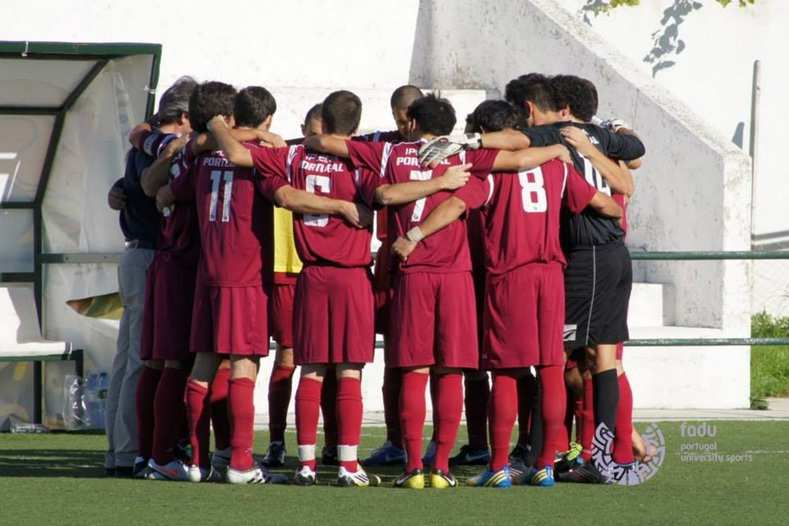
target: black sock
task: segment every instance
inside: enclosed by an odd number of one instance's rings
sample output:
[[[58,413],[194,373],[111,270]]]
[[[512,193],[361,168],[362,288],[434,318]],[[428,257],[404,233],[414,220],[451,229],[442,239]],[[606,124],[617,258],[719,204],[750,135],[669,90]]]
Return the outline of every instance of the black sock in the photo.
[[[530,447],[526,462],[527,466],[533,467],[536,463],[537,459],[543,448],[543,424],[541,404],[541,398],[543,395],[541,387],[538,381],[535,389],[535,393],[533,397],[533,404],[530,418],[529,439],[528,444]]]
[[[597,428],[601,422],[606,424],[609,430],[613,433],[616,425],[616,412],[619,399],[619,389],[617,373],[616,369],[610,369],[593,375],[595,426]]]

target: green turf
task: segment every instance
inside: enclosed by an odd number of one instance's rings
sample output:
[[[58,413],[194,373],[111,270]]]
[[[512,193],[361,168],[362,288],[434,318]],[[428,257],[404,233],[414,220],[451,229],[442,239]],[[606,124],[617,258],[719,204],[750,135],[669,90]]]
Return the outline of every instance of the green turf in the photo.
[[[308,524],[319,526],[334,524],[474,524],[548,522],[555,524],[585,523],[616,524],[748,524],[754,526],[788,523],[789,505],[789,422],[710,422],[718,428],[714,438],[681,437],[679,423],[660,423],[667,445],[667,460],[654,478],[635,488],[563,484],[551,489],[519,487],[508,490],[465,488],[443,491],[433,490],[413,491],[388,488],[351,489],[328,486],[335,470],[320,469],[320,487],[237,487],[224,484],[196,484],[104,478],[101,467],[104,436],[98,435],[53,434],[45,435],[0,435],[0,524]],[[707,444],[716,443],[717,453],[749,455],[752,459],[734,463],[682,462],[679,452],[683,444]],[[365,428],[361,455],[383,440],[382,428]],[[389,484],[398,470],[376,470]],[[256,434],[256,451],[264,451],[265,433]],[[469,468],[455,472],[462,479],[477,471]],[[292,473],[293,458],[283,473]],[[289,433],[290,451],[296,451]]]

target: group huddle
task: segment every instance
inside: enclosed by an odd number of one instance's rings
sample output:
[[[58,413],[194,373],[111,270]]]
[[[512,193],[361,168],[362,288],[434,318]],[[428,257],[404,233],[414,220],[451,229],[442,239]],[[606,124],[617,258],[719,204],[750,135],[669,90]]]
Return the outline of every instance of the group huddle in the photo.
[[[621,466],[649,460],[650,450],[632,426],[632,393],[621,362],[622,343],[628,339],[627,312],[632,280],[630,257],[625,244],[625,208],[645,146],[622,121],[596,121],[597,93],[593,83],[575,76],[527,74],[508,82],[505,100],[483,101],[466,119],[466,134],[452,135],[457,119],[451,103],[407,84],[395,90],[390,101],[397,130],[357,135],[363,107],[358,96],[338,90],[310,109],[302,127],[304,137],[286,141],[270,131],[277,104],[265,87],[234,88],[226,83],[180,79],[162,98],[188,95],[188,106],[136,127],[129,138],[137,150],[157,159],[143,173],[139,184],[163,214],[155,255],[147,274],[140,355],[145,364],[137,388],[138,455],[134,471],[147,478],[201,482],[316,484],[318,463],[338,466],[338,486],[379,486],[376,465],[403,465],[396,488],[455,488],[452,465],[477,464],[485,467],[467,483],[474,486],[553,485],[558,481],[607,483],[611,475],[593,461],[595,430],[606,429],[614,435],[613,461]],[[376,332],[383,335],[386,370],[382,385],[388,441],[364,461],[357,458],[363,411],[361,376],[364,365],[374,360]],[[278,345],[268,391],[270,446],[261,463],[253,458],[254,389],[260,358],[268,355],[270,336]],[[284,466],[286,417],[295,367],[301,368],[295,399],[299,467],[293,477],[274,476],[267,469]],[[423,441],[428,383],[432,395],[433,437],[425,449]],[[464,407],[464,382],[468,442],[451,458]],[[317,431],[321,412],[326,436],[319,452]],[[517,447],[509,449],[516,417],[520,427]],[[372,257],[373,222],[382,246]],[[210,428],[216,445],[210,453]]]

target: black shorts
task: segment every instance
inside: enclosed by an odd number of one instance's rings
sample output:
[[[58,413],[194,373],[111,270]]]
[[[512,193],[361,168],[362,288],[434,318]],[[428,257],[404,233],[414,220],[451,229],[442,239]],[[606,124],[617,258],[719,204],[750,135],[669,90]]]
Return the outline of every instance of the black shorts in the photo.
[[[604,245],[574,249],[567,254],[568,265],[565,271],[565,284],[566,304],[565,319],[565,346],[571,348],[593,346],[599,344],[614,344],[625,341],[630,337],[627,324],[628,307],[632,286],[632,267],[629,252],[622,242],[613,242]]]

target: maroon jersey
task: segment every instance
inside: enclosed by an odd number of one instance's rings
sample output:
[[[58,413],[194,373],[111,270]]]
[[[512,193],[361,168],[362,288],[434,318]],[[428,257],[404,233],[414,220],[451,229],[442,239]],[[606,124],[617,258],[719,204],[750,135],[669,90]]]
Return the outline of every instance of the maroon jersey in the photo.
[[[617,204],[622,208],[622,216],[620,222],[620,226],[626,235],[628,229],[627,212],[628,199],[626,195],[617,193],[613,193],[612,197]]]
[[[418,150],[423,142],[390,143],[346,141],[353,165],[377,171],[383,184],[392,184],[431,179],[444,173],[447,167],[467,162],[473,164],[472,170],[479,178],[489,174],[498,151],[484,149],[465,152],[449,157],[434,170],[420,166],[418,159]],[[407,261],[400,264],[401,272],[436,272],[440,273],[470,271],[472,267],[467,238],[466,220],[465,216],[423,240],[410,255]],[[389,207],[388,233],[392,234],[393,239],[399,236],[404,237],[407,231],[421,223],[433,209],[453,195],[463,200],[469,208],[477,208],[483,203],[486,195],[484,185],[476,178],[471,178],[467,184],[454,192],[442,191],[408,204]]]
[[[560,240],[560,226],[562,209],[564,205],[571,213],[577,214],[584,210],[596,193],[596,189],[587,183],[572,166],[557,160],[552,160],[534,169],[516,173],[494,173],[487,177],[489,196],[484,210],[485,219],[486,271],[493,275],[501,274],[530,263],[560,262],[564,267],[566,263]]]
[[[290,183],[294,188],[336,199],[362,203],[369,207],[373,206],[375,190],[379,183],[378,179],[372,172],[362,169],[354,169],[346,159],[306,151],[302,145],[294,145],[283,148],[268,148],[249,146],[256,169],[265,176],[272,176],[283,184]],[[305,265],[327,265],[343,267],[368,267],[372,264],[371,250],[372,228],[358,229],[348,224],[342,217],[327,215],[294,214],[294,232],[298,254]]]
[[[200,258],[200,243],[196,212],[193,202],[177,202],[168,216],[164,218],[157,245],[157,251],[161,254],[160,257],[167,261],[173,261],[191,267],[196,266]],[[195,157],[191,152],[191,148],[186,147],[176,156],[171,165],[170,173],[171,179],[171,187],[190,180],[194,176],[193,172]]]
[[[173,181],[172,189],[178,201],[194,200],[197,211],[202,248],[202,272],[201,277],[206,285],[220,287],[244,287],[260,285],[269,274],[264,274],[264,262],[266,255],[270,253],[271,212],[271,186],[262,184],[261,178],[252,169],[236,167],[227,160],[220,150],[200,155],[193,163],[192,176]]]

